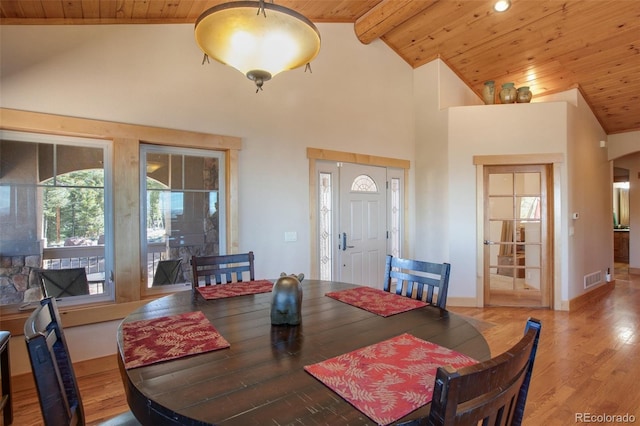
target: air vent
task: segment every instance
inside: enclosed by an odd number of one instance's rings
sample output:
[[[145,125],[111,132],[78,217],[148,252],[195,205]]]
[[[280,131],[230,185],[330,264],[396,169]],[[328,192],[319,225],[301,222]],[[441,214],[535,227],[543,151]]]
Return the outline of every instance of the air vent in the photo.
[[[602,282],[602,275],[601,271],[597,271],[586,275],[584,277],[584,289],[589,288],[593,286]]]

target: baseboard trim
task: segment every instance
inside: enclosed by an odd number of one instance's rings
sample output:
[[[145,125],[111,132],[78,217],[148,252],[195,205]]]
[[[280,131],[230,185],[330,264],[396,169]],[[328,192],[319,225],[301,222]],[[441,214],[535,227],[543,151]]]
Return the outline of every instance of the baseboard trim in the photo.
[[[581,308],[592,303],[597,300],[600,299],[615,288],[616,281],[612,280],[601,285],[588,292],[581,295],[569,301],[569,311],[573,311]]]
[[[478,302],[477,298],[473,297],[447,297],[447,306],[458,307],[478,307]]]
[[[73,364],[76,378],[80,378],[85,376],[118,369],[117,354],[110,355],[101,357],[77,362]],[[30,372],[12,376],[12,392],[27,390],[31,390],[35,391],[35,384],[32,373]]]

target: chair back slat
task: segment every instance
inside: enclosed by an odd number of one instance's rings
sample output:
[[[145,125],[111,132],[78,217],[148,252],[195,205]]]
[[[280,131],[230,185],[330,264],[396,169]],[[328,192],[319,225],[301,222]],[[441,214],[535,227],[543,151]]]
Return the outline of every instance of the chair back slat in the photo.
[[[450,263],[436,263],[409,259],[405,259],[387,255],[385,265],[385,278],[383,287],[385,291],[391,291],[392,284],[395,280],[395,292],[396,294],[421,300],[439,307],[445,310],[448,290],[448,286],[450,274]]]
[[[205,286],[235,282],[250,281],[255,281],[254,260],[254,255],[252,251],[247,253],[225,255],[205,256],[192,256],[191,260],[192,270],[192,282],[193,288],[197,287],[204,283]]]
[[[41,305],[31,314],[25,323],[24,333],[43,418],[45,425],[83,425],[85,421],[84,411],[72,363],[70,358],[66,341],[62,328],[55,298],[46,298],[41,301]]]
[[[523,415],[541,328],[540,320],[528,319],[523,338],[509,350],[487,361],[456,370],[450,367],[439,367],[436,376],[432,402],[427,424],[435,426],[466,425],[482,423],[484,425],[500,425],[519,426],[522,422]]]

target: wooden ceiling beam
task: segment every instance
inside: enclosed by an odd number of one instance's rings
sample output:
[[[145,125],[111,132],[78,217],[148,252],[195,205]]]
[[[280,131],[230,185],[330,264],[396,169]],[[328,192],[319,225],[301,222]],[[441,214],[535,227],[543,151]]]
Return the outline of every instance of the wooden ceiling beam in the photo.
[[[356,36],[363,44],[368,44],[392,30],[411,18],[433,5],[437,1],[420,1],[418,2],[410,0],[383,0],[357,19],[354,25]]]

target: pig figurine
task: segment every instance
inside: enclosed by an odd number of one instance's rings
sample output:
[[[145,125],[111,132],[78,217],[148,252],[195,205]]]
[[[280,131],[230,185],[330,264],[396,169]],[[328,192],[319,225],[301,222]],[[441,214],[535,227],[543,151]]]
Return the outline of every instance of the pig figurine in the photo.
[[[283,271],[273,287],[271,309],[271,321],[272,325],[299,325],[301,322],[301,306],[303,293],[301,283],[304,277],[302,273],[297,276],[293,275],[286,275]]]

